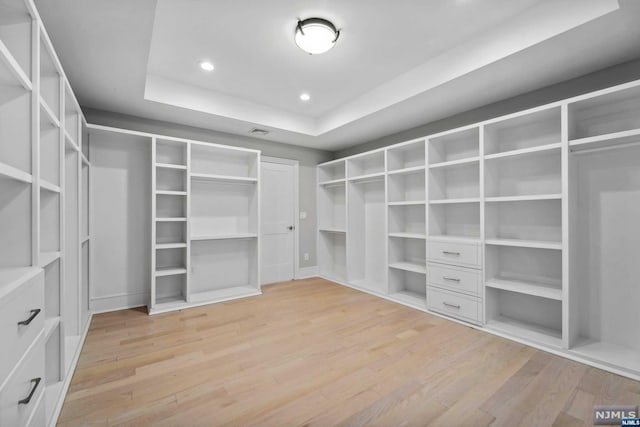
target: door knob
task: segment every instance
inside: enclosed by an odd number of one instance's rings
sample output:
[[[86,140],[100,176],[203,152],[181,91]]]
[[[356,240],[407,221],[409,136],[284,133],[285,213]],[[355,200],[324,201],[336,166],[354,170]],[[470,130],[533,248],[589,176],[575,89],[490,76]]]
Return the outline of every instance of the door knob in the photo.
[[[293,231],[295,228],[295,226],[291,225],[286,228],[290,231]]]

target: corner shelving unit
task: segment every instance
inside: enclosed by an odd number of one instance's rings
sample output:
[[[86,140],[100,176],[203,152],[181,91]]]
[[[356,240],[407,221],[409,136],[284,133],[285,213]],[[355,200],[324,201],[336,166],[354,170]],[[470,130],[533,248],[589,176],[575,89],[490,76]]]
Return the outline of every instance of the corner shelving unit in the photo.
[[[347,260],[347,243],[346,180],[346,160],[341,160],[322,164],[317,169],[318,193],[318,265],[320,274],[333,280],[345,282],[347,278],[346,264]]]

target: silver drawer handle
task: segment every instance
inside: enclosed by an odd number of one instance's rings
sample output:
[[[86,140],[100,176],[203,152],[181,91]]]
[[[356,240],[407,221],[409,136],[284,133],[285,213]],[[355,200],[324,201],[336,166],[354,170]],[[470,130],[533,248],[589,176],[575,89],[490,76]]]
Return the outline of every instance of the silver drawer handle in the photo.
[[[442,251],[443,254],[448,255],[460,256],[460,252],[444,251]]]
[[[443,280],[448,281],[459,283],[461,280],[462,279],[448,277],[444,276],[443,275]]]
[[[446,302],[443,302],[443,306],[444,304],[445,306],[457,309],[459,309],[462,307],[459,305]]]

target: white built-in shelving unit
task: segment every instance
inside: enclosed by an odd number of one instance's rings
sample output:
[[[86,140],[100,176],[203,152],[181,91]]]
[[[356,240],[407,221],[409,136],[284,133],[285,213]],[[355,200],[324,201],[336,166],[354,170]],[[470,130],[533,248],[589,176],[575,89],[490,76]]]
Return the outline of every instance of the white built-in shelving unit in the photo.
[[[152,148],[152,243],[151,290],[148,310],[152,314],[260,294],[259,267],[259,151],[154,135],[149,135]]]
[[[640,83],[630,83],[403,143],[318,165],[319,264],[322,277],[410,306],[470,324],[488,331],[635,378],[640,378],[640,334],[632,326],[639,322],[640,289],[637,285],[640,226]],[[373,265],[386,252],[386,277]],[[386,211],[378,208],[386,191]],[[386,227],[386,245],[378,238]]]
[[[80,282],[82,262],[80,245],[89,246],[88,238],[82,243],[79,235],[82,215],[80,207],[83,200],[88,200],[90,166],[87,153],[85,180],[81,181],[79,155],[81,147],[88,153],[88,141],[83,140],[81,133],[84,118],[36,9],[32,1],[8,0],[0,5],[0,224],[0,330],[7,333],[5,347],[10,350],[0,355],[0,395],[12,395],[18,391],[22,399],[33,391],[27,404],[4,404],[0,413],[0,425],[54,425],[70,381],[90,315],[88,304],[89,275]],[[88,218],[88,203],[83,216]]]

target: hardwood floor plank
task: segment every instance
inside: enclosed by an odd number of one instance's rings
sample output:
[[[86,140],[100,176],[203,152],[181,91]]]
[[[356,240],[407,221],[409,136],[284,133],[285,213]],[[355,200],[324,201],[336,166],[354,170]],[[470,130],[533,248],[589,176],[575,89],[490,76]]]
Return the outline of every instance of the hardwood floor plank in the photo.
[[[288,426],[293,425],[326,426],[332,425],[353,426],[472,426],[529,425],[564,426],[590,425],[593,404],[639,404],[640,383],[559,357],[321,279],[308,279],[265,286],[261,296],[152,316],[142,308],[95,315],[59,419],[58,426]]]

